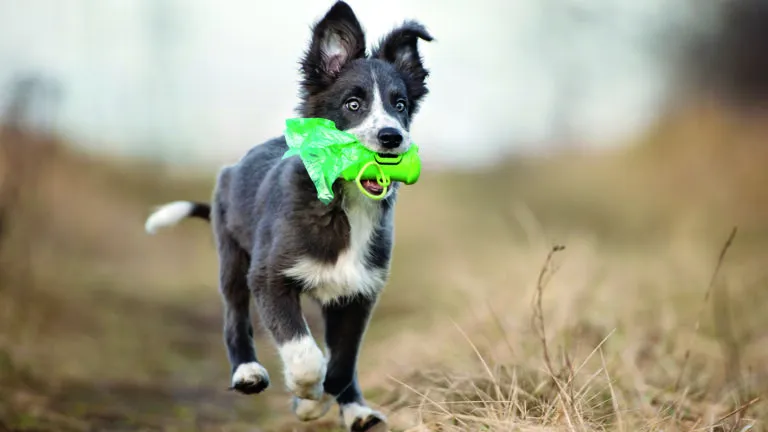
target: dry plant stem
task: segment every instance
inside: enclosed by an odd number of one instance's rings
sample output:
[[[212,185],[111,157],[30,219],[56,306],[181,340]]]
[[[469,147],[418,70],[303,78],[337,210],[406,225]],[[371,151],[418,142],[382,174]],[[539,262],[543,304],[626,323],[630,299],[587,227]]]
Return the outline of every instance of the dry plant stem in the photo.
[[[411,386],[391,376],[388,376],[389,379],[399,384],[417,395],[437,408],[444,414],[450,418],[454,419],[464,424],[464,422],[455,415],[449,411],[439,403],[430,398],[424,393],[420,392]]]
[[[694,328],[694,338],[698,335],[700,329],[701,317],[711,295],[712,290],[726,255],[736,236],[738,227],[734,226],[729,236],[721,249],[717,262],[704,297],[703,303],[698,313]],[[686,350],[681,368],[674,386],[674,390],[676,393],[679,389],[691,354],[690,342],[689,346]]]
[[[564,360],[563,361],[567,369],[568,373],[568,378],[566,386],[569,392],[569,397],[571,401],[575,400],[574,390],[574,386],[569,384],[575,379],[575,370],[569,356],[567,351],[564,350],[563,353]]]
[[[549,373],[553,378],[556,377],[550,356],[548,345],[546,339],[546,330],[543,312],[542,302],[543,292],[546,284],[545,279],[549,275],[551,263],[554,255],[566,248],[560,245],[556,245],[551,248],[541,269],[537,280],[534,312],[533,319],[533,326],[536,331],[542,345],[544,361]]]
[[[547,371],[553,383],[557,388],[563,411],[570,428],[573,429],[573,424],[570,417],[569,410],[574,413],[573,401],[559,379],[553,367],[548,345],[546,338],[546,328],[543,311],[542,300],[544,289],[549,279],[552,275],[551,267],[553,256],[557,253],[565,249],[565,246],[559,245],[555,245],[550,250],[540,271],[537,281],[532,320],[532,325],[538,337],[542,347],[542,354]]]
[[[574,377],[585,367],[587,363],[598,351],[602,349],[602,347],[611,336],[615,333],[616,329],[614,328],[604,337],[583,361],[576,370],[572,373],[572,377]],[[571,385],[573,381],[568,381],[565,385]]]
[[[481,362],[485,370],[494,386],[494,389],[496,393],[496,397],[499,400],[503,400],[503,394],[497,380],[490,367],[481,354],[474,343],[473,343],[469,337],[458,324],[454,321],[454,325],[461,334],[469,344],[478,358]]]
[[[759,396],[752,399],[744,404],[718,419],[711,427],[713,428],[729,418],[737,414],[741,416],[745,413],[747,409],[761,400],[761,396]]]
[[[510,355],[515,356],[515,351],[510,341],[501,319],[498,315],[493,307],[490,302],[487,302],[488,309],[499,331],[501,336],[506,344],[507,347],[510,353]]]

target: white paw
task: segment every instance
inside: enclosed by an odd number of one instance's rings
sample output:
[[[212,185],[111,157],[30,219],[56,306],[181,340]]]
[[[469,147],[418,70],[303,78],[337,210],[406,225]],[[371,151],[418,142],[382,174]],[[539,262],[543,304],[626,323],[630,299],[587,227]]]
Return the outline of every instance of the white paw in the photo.
[[[293,411],[300,421],[309,421],[317,419],[321,417],[327,413],[331,407],[334,400],[333,396],[325,393],[320,400],[312,400],[302,399],[295,397],[293,399],[293,406],[292,404]]]
[[[262,365],[257,362],[239,364],[232,377],[232,389],[245,394],[254,394],[259,393],[269,386],[269,376],[267,371]]]
[[[285,381],[288,388],[294,395],[301,399],[318,400],[323,396],[323,385],[327,366],[325,357],[311,336],[305,336],[286,343],[279,348],[279,352],[285,367]]]
[[[387,431],[388,427],[386,421],[386,417],[382,414],[374,410],[367,406],[357,403],[346,404],[341,406],[341,414],[344,425],[350,432],[380,432]]]

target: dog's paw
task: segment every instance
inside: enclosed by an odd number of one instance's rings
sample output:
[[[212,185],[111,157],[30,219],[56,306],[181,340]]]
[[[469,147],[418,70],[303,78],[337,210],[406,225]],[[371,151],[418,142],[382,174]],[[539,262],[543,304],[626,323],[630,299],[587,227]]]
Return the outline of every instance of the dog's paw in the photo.
[[[304,421],[309,421],[318,419],[327,413],[331,407],[334,399],[330,394],[324,394],[320,400],[310,400],[293,397],[292,410],[299,420]]]
[[[327,366],[325,356],[310,335],[287,343],[281,346],[279,350],[285,369],[285,382],[288,390],[300,399],[319,400],[323,397],[323,385]]]
[[[268,372],[262,365],[257,362],[251,362],[238,365],[232,377],[232,389],[247,395],[260,393],[268,387],[270,383]]]
[[[367,406],[357,403],[347,404],[341,406],[341,412],[342,420],[346,428],[351,432],[386,432],[388,428],[386,417],[382,414],[374,410]]]

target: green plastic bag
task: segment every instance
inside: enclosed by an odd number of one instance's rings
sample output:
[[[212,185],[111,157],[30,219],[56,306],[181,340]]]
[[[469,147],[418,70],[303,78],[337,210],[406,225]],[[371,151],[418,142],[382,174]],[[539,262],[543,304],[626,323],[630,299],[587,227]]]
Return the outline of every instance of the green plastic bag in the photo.
[[[298,155],[303,163],[318,192],[318,199],[326,205],[330,203],[334,197],[332,186],[336,179],[341,178],[350,181],[355,181],[363,194],[376,200],[384,198],[391,181],[398,181],[408,184],[414,184],[419,177],[421,164],[418,155],[418,147],[412,144],[410,149],[402,154],[383,157],[363,146],[354,135],[338,130],[332,121],[319,118],[297,118],[286,120],[285,138],[289,149],[284,155],[282,159]],[[380,195],[373,195],[367,192],[362,185],[362,180],[374,180],[384,189]]]

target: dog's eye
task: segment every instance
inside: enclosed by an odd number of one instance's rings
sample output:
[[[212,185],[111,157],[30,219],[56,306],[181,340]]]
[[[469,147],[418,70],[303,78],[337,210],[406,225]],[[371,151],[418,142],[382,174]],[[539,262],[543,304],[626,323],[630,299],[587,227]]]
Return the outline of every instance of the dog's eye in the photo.
[[[398,112],[402,112],[406,109],[406,105],[405,101],[401,100],[400,100],[395,104],[395,108]]]
[[[360,102],[356,98],[352,98],[348,100],[347,100],[345,104],[346,108],[350,110],[351,111],[355,111],[359,110],[360,106]]]

